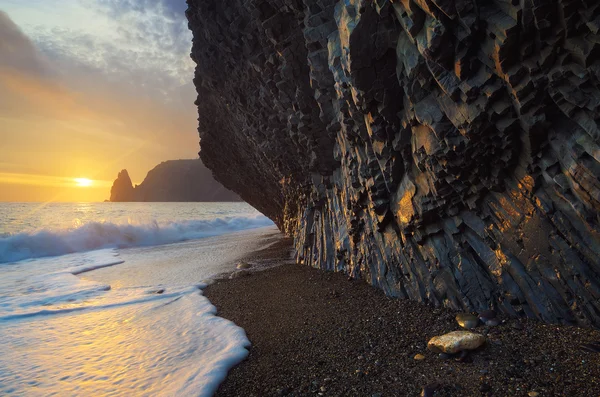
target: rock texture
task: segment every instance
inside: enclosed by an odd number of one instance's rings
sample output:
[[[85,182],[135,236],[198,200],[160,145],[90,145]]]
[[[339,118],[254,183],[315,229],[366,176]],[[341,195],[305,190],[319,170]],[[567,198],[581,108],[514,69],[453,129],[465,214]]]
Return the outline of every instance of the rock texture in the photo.
[[[208,169],[198,160],[170,160],[160,164],[150,171],[142,183],[134,188],[127,170],[122,170],[113,184],[110,201],[117,202],[135,201],[140,202],[182,202],[241,201],[240,197],[225,188],[212,178],[212,172]]]
[[[194,82],[197,87],[202,160],[222,183],[272,219],[295,240],[298,262],[363,278],[391,295],[469,311],[493,308],[510,315],[535,317],[545,321],[600,326],[600,89],[600,4],[595,0],[455,0],[230,0],[189,0],[187,14],[194,37],[191,57],[197,64]]]

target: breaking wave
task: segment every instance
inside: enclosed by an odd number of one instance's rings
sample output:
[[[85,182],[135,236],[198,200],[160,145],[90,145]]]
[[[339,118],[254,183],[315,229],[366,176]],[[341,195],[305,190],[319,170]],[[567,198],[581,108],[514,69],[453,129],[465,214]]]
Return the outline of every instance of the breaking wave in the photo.
[[[194,220],[179,222],[140,224],[117,224],[106,222],[91,222],[75,228],[56,230],[40,230],[32,232],[0,236],[0,263],[11,263],[27,259],[61,255],[107,248],[122,248],[161,245],[219,235],[237,231],[273,225],[273,222],[263,215],[247,217],[228,217],[209,220]]]

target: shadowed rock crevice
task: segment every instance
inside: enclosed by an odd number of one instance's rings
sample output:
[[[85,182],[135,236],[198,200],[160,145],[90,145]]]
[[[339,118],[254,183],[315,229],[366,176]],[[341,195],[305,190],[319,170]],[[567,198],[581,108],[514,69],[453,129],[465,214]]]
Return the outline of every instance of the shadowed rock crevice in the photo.
[[[600,207],[600,4],[595,1],[559,1],[539,2],[411,0],[394,1],[252,0],[226,2],[190,0],[187,14],[194,37],[192,57],[196,62],[201,158],[219,181],[275,221],[282,231],[294,236],[298,260],[314,267],[344,272],[367,280],[391,295],[469,311],[492,307],[511,315],[535,317],[545,321],[600,326],[600,236],[598,211]]]

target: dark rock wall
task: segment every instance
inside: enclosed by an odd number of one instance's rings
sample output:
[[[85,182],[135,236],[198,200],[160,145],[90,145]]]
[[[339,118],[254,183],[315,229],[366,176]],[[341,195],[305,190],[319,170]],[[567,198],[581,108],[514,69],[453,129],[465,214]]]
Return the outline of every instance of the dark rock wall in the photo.
[[[271,218],[295,239],[298,260],[311,266],[349,273],[385,290],[390,295],[468,310],[492,306],[510,315],[529,316],[548,321],[600,326],[600,3],[596,0],[502,0],[486,1],[403,0],[399,1],[321,0],[189,0],[188,18],[194,37],[192,57],[196,62],[201,158],[221,182]]]

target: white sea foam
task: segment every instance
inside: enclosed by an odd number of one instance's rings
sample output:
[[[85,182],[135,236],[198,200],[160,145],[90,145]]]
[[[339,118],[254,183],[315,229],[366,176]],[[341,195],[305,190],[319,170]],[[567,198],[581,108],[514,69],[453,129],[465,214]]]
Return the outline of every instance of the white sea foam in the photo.
[[[236,261],[245,253],[258,249],[265,242],[260,238],[277,232],[274,227],[241,232],[236,231],[272,225],[271,221],[243,203],[107,204],[55,204],[41,207],[28,204],[0,205],[0,258],[0,334],[0,396],[100,395],[123,396],[211,396],[225,377],[228,370],[247,356],[249,343],[244,331],[228,320],[215,316],[216,309],[202,294],[200,282],[218,273],[234,269]],[[154,223],[139,220],[158,219]],[[33,229],[44,224],[45,230]]]
[[[118,224],[107,222],[90,222],[74,228],[41,230],[14,234],[0,238],[0,263],[10,263],[32,258],[63,255],[71,253],[82,252],[107,248],[120,248],[161,245],[223,234],[231,232],[273,225],[273,221],[262,215],[238,217],[227,217],[204,220],[196,220],[173,222],[154,222],[147,224]]]
[[[142,285],[112,288],[107,284],[75,276],[84,272],[122,263],[118,250],[106,249],[57,257],[30,260],[0,267],[0,395],[31,396],[65,395],[76,396],[103,395],[126,396],[211,396],[231,368],[247,356],[249,343],[244,330],[227,320],[215,316],[217,310],[202,294],[200,288],[206,286],[190,280],[188,285]]]

